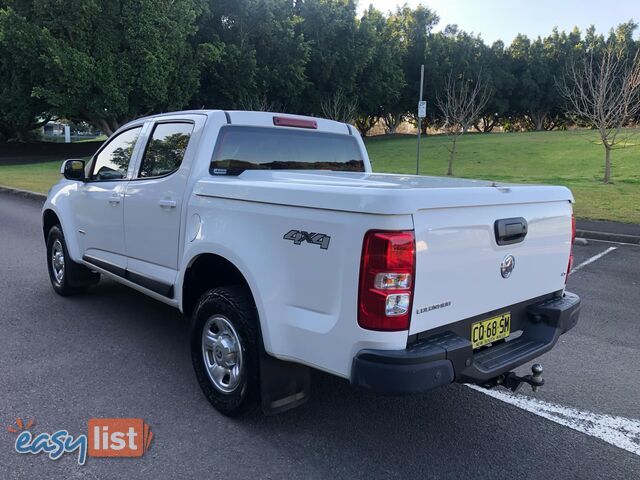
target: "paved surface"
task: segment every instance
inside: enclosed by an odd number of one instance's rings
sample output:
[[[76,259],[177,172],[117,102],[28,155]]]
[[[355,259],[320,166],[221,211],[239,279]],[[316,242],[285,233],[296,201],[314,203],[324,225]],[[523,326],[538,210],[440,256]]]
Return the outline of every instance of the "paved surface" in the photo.
[[[189,358],[186,323],[174,310],[107,280],[83,296],[67,300],[52,293],[46,273],[38,204],[32,200],[0,193],[0,425],[0,478],[194,478],[385,478],[599,478],[640,479],[640,457],[458,384],[420,396],[396,398],[377,397],[352,389],[345,381],[314,372],[312,400],[300,408],[276,417],[253,416],[238,422],[221,416],[206,402],[195,380]],[[597,413],[640,419],[640,339],[637,313],[640,309],[640,247],[624,246],[580,270],[570,280],[570,289],[583,296],[584,305],[581,323],[542,359],[547,384],[536,398]],[[77,466],[74,453],[53,462],[43,455],[19,455],[12,449],[15,436],[5,429],[17,417],[36,418],[35,432],[66,429],[75,434],[85,433],[89,417],[143,417],[156,436],[149,452],[139,459],[88,459],[85,466]],[[591,241],[587,247],[576,246],[576,265],[610,246]]]
[[[587,220],[577,219],[577,228],[581,230],[598,232],[602,232],[635,236],[640,236],[640,224],[633,224],[609,221],[591,220]]]
[[[636,245],[640,245],[640,225],[636,224],[627,224],[618,222],[587,220],[577,220],[577,236],[589,239],[593,239],[631,244]]]

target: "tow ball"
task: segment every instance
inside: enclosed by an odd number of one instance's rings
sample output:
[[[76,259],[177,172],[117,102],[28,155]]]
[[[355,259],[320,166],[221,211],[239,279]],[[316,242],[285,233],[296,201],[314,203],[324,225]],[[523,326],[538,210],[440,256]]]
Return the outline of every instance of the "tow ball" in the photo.
[[[497,382],[496,383],[510,390],[515,393],[520,388],[523,383],[529,384],[534,392],[537,392],[540,387],[544,385],[544,380],[542,376],[543,372],[543,368],[542,365],[535,363],[531,368],[532,374],[520,377],[513,372],[509,372],[498,377]]]

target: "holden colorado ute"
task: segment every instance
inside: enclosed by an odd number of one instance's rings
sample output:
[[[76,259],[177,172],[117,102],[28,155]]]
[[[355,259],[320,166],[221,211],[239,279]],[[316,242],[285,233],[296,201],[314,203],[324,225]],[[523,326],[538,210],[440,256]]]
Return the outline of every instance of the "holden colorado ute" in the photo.
[[[104,276],[179,309],[190,321],[190,350],[196,377],[206,397],[220,412],[233,417],[260,405],[265,412],[278,412],[300,404],[308,397],[310,367],[350,380],[353,385],[386,394],[414,394],[456,382],[515,389],[524,382],[536,388],[543,384],[541,366],[534,365],[532,375],[518,376],[512,370],[551,349],[561,335],[577,324],[581,299],[564,289],[571,268],[574,227],[571,191],[561,186],[519,185],[465,179],[373,173],[363,141],[353,126],[325,119],[261,112],[205,110],[162,114],[136,120],[117,130],[88,162],[67,159],[62,166],[63,179],[50,190],[42,215],[49,276],[55,292],[65,296],[81,292]]]

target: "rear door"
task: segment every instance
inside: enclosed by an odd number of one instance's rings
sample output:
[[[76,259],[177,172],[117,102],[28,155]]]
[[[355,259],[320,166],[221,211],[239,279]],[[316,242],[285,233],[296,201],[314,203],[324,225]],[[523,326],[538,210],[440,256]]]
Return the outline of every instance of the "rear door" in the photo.
[[[127,183],[130,177],[130,167],[138,149],[138,141],[143,128],[141,124],[121,132],[109,139],[93,158],[89,166],[88,180],[79,187],[79,194],[74,200],[74,211],[77,215],[78,237],[82,253],[86,260],[119,274],[123,274],[126,264],[124,233],[123,225],[124,197]]]
[[[414,217],[416,241],[416,280],[410,334],[417,333],[485,313],[563,289],[570,251],[572,210],[570,201],[551,201],[542,203],[510,204],[421,210]],[[515,243],[499,245],[496,237],[495,222],[499,220],[521,218],[527,222],[527,233],[523,240]],[[503,262],[510,272],[507,276],[502,274]],[[509,266],[509,255],[515,262]]]
[[[190,165],[195,153],[194,131],[203,125],[206,117],[199,115],[174,117],[163,117],[151,126],[144,149],[136,166],[134,176],[127,186],[125,200],[124,223],[125,241],[128,266],[128,274],[131,280],[168,297],[173,297],[172,286],[175,280],[178,263],[184,197],[190,170]]]

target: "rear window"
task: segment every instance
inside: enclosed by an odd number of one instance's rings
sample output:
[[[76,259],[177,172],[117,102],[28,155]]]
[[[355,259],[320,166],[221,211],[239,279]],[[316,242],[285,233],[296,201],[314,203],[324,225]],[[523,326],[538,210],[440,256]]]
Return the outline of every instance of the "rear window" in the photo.
[[[264,127],[225,126],[221,128],[211,165],[210,172],[217,175],[237,175],[246,170],[276,170],[281,169],[302,170],[303,169],[364,172],[364,161],[356,140],[353,136],[311,131]]]

